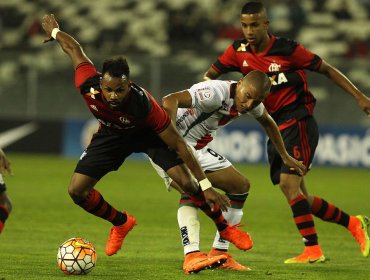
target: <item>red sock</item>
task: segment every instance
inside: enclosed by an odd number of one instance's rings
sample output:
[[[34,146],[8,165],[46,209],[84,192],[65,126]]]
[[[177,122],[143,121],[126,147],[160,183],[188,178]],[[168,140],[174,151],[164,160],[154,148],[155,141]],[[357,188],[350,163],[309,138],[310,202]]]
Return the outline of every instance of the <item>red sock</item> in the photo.
[[[115,226],[121,225],[126,222],[127,218],[124,214],[114,208],[108,203],[104,199],[102,195],[96,190],[92,189],[89,193],[85,200],[77,204],[81,207],[88,212],[96,216],[111,222]]]
[[[291,206],[294,218],[294,221],[301,235],[304,242],[305,246],[309,246],[318,245],[318,239],[313,219],[308,201],[304,195],[300,195],[294,199],[289,202],[290,206]]]
[[[219,232],[225,229],[228,225],[227,221],[225,219],[219,206],[217,205],[214,206],[214,210],[213,212],[207,203],[206,204],[205,198],[202,192],[201,193],[189,196],[194,204],[198,207],[209,217],[213,220]]]
[[[325,221],[326,221],[339,224],[345,227],[348,227],[350,218],[349,215],[338,208],[334,205],[317,196],[314,196],[311,208],[312,214],[313,214],[317,217]]]

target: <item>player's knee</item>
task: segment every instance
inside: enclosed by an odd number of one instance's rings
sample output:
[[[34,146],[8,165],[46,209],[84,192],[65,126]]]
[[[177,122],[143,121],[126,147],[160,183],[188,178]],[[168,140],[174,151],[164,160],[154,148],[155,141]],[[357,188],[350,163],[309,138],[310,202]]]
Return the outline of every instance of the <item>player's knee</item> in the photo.
[[[239,192],[242,193],[246,193],[250,191],[251,186],[249,180],[247,178],[243,177],[242,183],[241,183]]]
[[[9,214],[12,210],[13,208],[13,206],[10,200],[8,200],[6,204],[6,208],[7,208]]]
[[[5,192],[0,193],[0,205],[2,205],[7,211],[9,214],[12,210],[12,204],[6,192],[4,191]]]
[[[248,179],[244,177],[241,177],[241,178],[226,190],[226,192],[230,193],[239,194],[249,193],[251,187],[250,183]]]
[[[68,192],[73,201],[78,204],[79,203],[85,200],[88,194],[88,190],[87,190],[84,188],[78,187],[78,186],[74,184],[70,184],[68,188]]]
[[[8,199],[6,199],[3,205],[8,212],[9,213],[12,211],[13,207],[13,206],[10,200]]]
[[[281,180],[279,186],[282,191],[286,197],[288,201],[290,201],[294,199],[300,195],[301,194],[299,190],[299,189],[292,187],[292,185],[288,183],[283,180]]]

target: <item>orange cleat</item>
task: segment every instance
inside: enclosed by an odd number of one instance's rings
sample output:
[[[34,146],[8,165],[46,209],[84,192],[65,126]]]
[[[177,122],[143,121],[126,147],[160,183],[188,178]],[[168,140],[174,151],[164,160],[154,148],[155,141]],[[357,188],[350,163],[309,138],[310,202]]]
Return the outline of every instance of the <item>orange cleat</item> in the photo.
[[[238,228],[241,225],[237,224],[232,226],[228,224],[227,228],[219,232],[221,238],[226,240],[234,244],[238,249],[243,250],[248,250],[252,248],[253,246],[253,242],[249,234],[248,233],[243,231]]]
[[[121,248],[123,243],[126,236],[133,228],[136,224],[136,219],[132,216],[127,213],[128,212],[123,212],[127,217],[127,221],[123,224],[119,226],[113,226],[111,229],[110,234],[107,241],[105,251],[108,256],[110,256],[116,254]]]
[[[326,259],[322,253],[320,245],[316,245],[312,246],[305,246],[304,252],[301,255],[285,260],[284,264],[304,263],[320,263],[325,262]]]
[[[227,257],[224,255],[212,256],[208,256],[207,253],[201,252],[191,252],[193,253],[188,253],[185,257],[185,259],[183,265],[183,270],[185,274],[190,274],[197,273],[203,270],[210,269],[214,269],[218,267],[224,263],[226,261]]]
[[[365,216],[361,215],[356,215],[358,216],[351,216],[350,218],[350,222],[348,227],[352,235],[357,241],[360,247],[362,255],[365,257],[369,257],[370,246],[370,242],[368,232],[369,222],[369,218]]]
[[[248,271],[252,270],[248,267],[244,266],[239,263],[234,259],[233,259],[232,255],[225,251],[217,250],[217,249],[213,247],[209,253],[208,255],[213,257],[214,256],[223,255],[227,256],[227,260],[222,265],[217,268],[222,269],[227,269],[241,271]]]

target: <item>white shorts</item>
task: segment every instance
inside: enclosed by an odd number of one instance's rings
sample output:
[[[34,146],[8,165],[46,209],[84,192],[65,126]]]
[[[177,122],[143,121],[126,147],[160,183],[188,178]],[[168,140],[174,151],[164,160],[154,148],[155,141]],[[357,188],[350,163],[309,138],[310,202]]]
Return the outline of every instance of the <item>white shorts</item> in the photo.
[[[201,167],[202,167],[203,171],[215,171],[224,169],[232,165],[227,159],[213,150],[207,146],[199,150],[195,150],[193,146],[189,146],[196,158],[199,162]],[[160,177],[164,180],[167,191],[171,191],[171,186],[172,180],[164,170],[157,165],[149,158],[152,165],[157,172]]]

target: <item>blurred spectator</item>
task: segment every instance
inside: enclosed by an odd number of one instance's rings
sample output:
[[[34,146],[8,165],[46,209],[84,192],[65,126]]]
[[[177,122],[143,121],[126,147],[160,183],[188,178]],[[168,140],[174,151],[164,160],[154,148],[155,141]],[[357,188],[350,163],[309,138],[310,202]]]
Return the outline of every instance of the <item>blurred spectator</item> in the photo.
[[[341,20],[351,20],[352,18],[352,17],[349,11],[348,4],[346,0],[342,0],[340,4],[336,10],[335,9],[334,14],[336,18],[336,19]]]
[[[287,5],[289,8],[289,18],[291,22],[291,26],[290,35],[291,38],[297,38],[297,36],[302,27],[306,24],[306,15],[301,3],[301,1],[293,0],[289,0],[287,1]]]
[[[352,41],[351,41],[349,45],[349,49],[346,55],[347,57],[352,58],[365,58],[369,56],[370,55],[369,44],[370,43],[369,40],[362,39],[358,37],[354,37]]]

